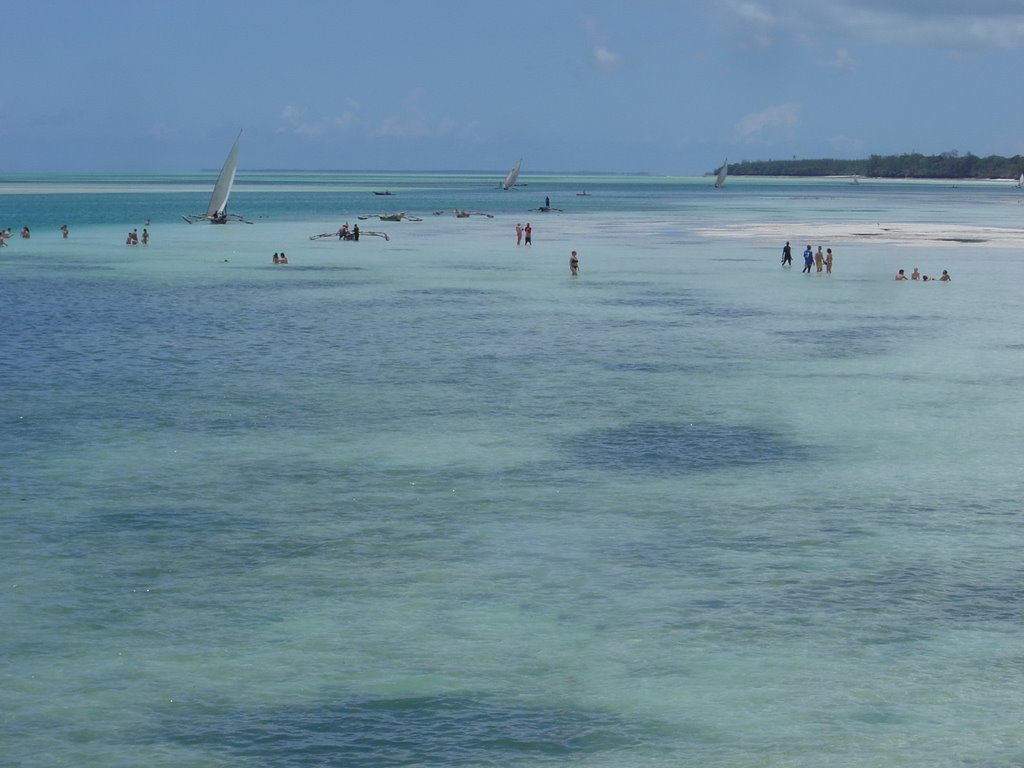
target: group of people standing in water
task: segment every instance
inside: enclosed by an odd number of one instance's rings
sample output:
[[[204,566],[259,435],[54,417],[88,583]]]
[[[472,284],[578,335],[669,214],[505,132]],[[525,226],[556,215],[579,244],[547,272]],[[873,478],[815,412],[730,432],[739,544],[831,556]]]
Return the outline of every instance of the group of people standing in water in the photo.
[[[0,246],[7,246],[6,240],[10,239],[13,235],[13,230],[9,227],[0,231]],[[20,232],[20,236],[24,239],[29,239],[31,236],[31,232],[28,226],[23,226]]]
[[[916,266],[908,279],[904,269],[899,269],[895,277],[896,281],[908,280],[925,282],[939,280],[937,281],[947,282],[951,281],[951,277],[946,269],[942,270],[941,276],[937,278],[926,275],[922,275]]]
[[[13,236],[13,231],[9,226],[8,228],[0,231],[0,246],[7,246],[6,240]],[[27,226],[23,226],[20,231],[20,236],[24,239],[31,239],[31,229]],[[58,228],[65,240],[69,237],[69,227],[65,224]]]
[[[808,244],[803,252],[804,264],[802,272],[810,274],[812,267],[816,267],[816,272],[820,273],[824,270],[825,274],[832,274],[833,256],[832,248],[827,248],[823,253],[822,246],[818,247],[816,251],[812,250],[812,246]],[[947,270],[942,270],[941,276],[936,278],[921,274],[916,266],[909,278],[901,268],[895,276],[896,281],[909,280],[926,282],[936,280],[944,282],[950,282],[951,278]],[[783,248],[782,265],[786,269],[792,265],[792,246],[788,240]]]
[[[833,253],[830,247],[823,251],[820,245],[815,252],[809,243],[803,253],[804,263],[802,273],[810,273],[813,266],[818,273],[824,272],[831,275],[833,262]],[[783,248],[782,259],[782,267],[789,268],[792,264],[792,248],[788,240]]]
[[[134,246],[139,244],[140,240],[137,229],[133,229],[128,233],[125,244]],[[141,242],[144,246],[149,244],[150,236],[147,228],[144,228],[141,238]]]

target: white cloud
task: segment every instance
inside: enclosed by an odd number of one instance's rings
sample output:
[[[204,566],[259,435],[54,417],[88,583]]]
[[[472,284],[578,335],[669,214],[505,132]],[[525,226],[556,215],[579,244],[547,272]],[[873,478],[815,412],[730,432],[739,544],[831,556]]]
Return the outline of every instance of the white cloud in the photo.
[[[464,139],[477,139],[478,123],[474,122],[463,124],[449,118],[427,119],[416,116],[411,117],[389,116],[380,120],[372,131],[372,135],[379,137],[424,138],[458,137]]]
[[[828,143],[839,155],[863,155],[867,148],[867,143],[863,140],[843,135],[839,135],[828,138]]]
[[[419,105],[430,103],[429,92],[417,88],[409,91],[403,99],[400,113],[377,118],[363,117],[360,103],[351,99],[347,100],[344,113],[334,115],[307,116],[307,109],[291,105],[284,106],[280,115],[281,125],[276,132],[291,134],[308,138],[316,138],[358,130],[369,136],[376,137],[428,138],[455,137],[470,140],[477,140],[479,124],[475,121],[463,124],[447,117],[425,117]]]
[[[375,137],[431,138],[454,137],[469,139],[476,139],[477,122],[460,123],[449,117],[435,117],[427,114],[432,103],[432,93],[425,88],[417,87],[407,92],[402,101],[402,110],[400,114],[386,116],[378,121],[370,132]]]
[[[793,102],[770,106],[758,112],[747,114],[740,119],[736,126],[736,137],[738,141],[750,143],[762,142],[781,137],[791,135],[801,121],[801,109],[800,104]]]
[[[732,32],[741,48],[763,49],[771,47],[779,42],[778,31],[785,30],[783,36],[797,34],[800,20],[792,18],[785,4],[776,3],[770,9],[766,4],[752,0],[717,0],[709,8],[710,13]]]
[[[619,71],[624,63],[624,57],[618,52],[611,49],[605,42],[606,36],[597,21],[592,17],[586,16],[581,19],[581,23],[590,41],[590,64],[595,71],[607,73]]]
[[[596,69],[603,72],[613,72],[618,70],[622,67],[623,59],[621,54],[614,52],[603,46],[596,46],[592,49],[591,60]]]
[[[857,63],[846,48],[838,48],[831,59],[823,61],[822,65],[826,67],[849,72],[855,71],[858,67]]]
[[[742,47],[765,47],[784,44],[844,40],[857,43],[912,46],[958,51],[1024,47],[1024,6],[1017,0],[974,0],[970,3],[951,0],[935,0],[925,3],[918,0],[782,0],[771,2],[759,0],[715,0],[708,10],[734,34]]]
[[[305,120],[306,110],[292,105],[285,106],[281,112],[280,119],[284,125],[278,129],[278,133],[290,133],[301,136],[310,137],[318,137],[333,133],[343,132],[359,124],[358,114],[360,106],[358,102],[350,99],[346,105],[346,111],[339,115],[319,117],[312,120]]]
[[[775,14],[762,5],[756,2],[742,1],[744,2],[736,2],[726,3],[726,7],[731,6],[734,14],[745,23],[753,25],[762,25],[775,26],[776,22]]]
[[[388,116],[379,121],[373,131],[373,135],[380,137],[390,136],[399,137],[415,137],[428,135],[429,131],[424,123],[418,119],[406,119],[395,116]]]

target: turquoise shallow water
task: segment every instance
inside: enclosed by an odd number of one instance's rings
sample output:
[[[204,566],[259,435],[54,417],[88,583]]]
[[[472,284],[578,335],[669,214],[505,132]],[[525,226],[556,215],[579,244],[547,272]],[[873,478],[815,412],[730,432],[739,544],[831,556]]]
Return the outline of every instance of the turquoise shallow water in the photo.
[[[543,176],[508,194],[482,175],[242,174],[233,201],[255,224],[217,227],[179,220],[205,205],[203,178],[24,178],[0,184],[0,225],[34,230],[0,251],[1,382],[0,513],[0,741],[8,764],[96,766],[678,766],[1021,766],[1020,693],[1024,689],[1021,477],[1024,351],[1019,334],[1024,278],[1019,193],[1008,186],[731,180],[716,192],[705,179]],[[792,227],[793,239],[871,224],[920,232],[906,243],[848,234],[820,241],[838,253],[831,278],[779,269],[781,243],[760,234],[766,225]],[[353,244],[307,239],[347,221],[391,234]],[[931,275],[949,268],[952,284],[896,284],[892,273],[917,266]],[[424,221],[392,223],[357,219],[376,210],[405,210]],[[125,232],[151,220],[148,248],[123,246]],[[535,245],[516,248],[513,226],[531,220]],[[581,251],[581,278],[568,277],[568,249]],[[530,212],[547,193],[561,214]],[[928,234],[938,225],[962,235],[959,242]],[[292,263],[275,268],[269,255],[284,249]],[[458,208],[494,216],[432,216]],[[392,189],[386,209],[370,190]]]

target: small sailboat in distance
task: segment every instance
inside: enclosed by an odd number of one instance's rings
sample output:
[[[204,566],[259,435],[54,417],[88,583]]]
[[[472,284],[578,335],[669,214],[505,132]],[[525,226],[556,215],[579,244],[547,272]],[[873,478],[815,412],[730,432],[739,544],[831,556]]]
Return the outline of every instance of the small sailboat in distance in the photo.
[[[189,223],[205,220],[215,224],[224,224],[230,219],[251,223],[238,214],[230,214],[226,211],[236,172],[239,144],[242,131],[240,130],[220,172],[205,213],[181,217]]]
[[[519,159],[508,173],[500,186],[503,190],[507,190],[515,186],[520,170],[522,159]]]
[[[728,160],[727,157],[718,171],[714,185],[715,188],[720,188],[724,185],[728,172]]]

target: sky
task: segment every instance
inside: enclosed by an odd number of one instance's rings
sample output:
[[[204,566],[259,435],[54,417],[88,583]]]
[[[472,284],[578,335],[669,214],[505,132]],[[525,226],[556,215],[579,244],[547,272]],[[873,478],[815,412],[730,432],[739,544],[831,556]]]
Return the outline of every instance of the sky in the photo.
[[[793,158],[865,158],[873,154],[1024,154],[1024,100],[1017,88],[1024,69],[1024,0],[443,0],[213,0],[33,0],[4,3],[0,66],[5,89],[0,105],[0,172],[190,172],[219,168],[239,130],[243,130],[239,169],[500,171],[522,158],[524,171],[700,175],[728,161]]]

